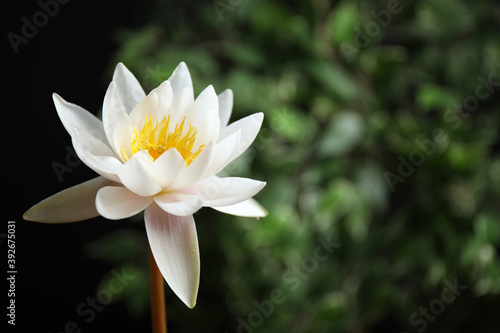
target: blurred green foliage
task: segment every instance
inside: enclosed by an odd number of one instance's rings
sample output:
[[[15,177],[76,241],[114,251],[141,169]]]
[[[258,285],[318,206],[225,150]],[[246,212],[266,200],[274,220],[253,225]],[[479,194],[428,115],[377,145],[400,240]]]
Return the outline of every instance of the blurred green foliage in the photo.
[[[493,0],[399,1],[311,1],[218,0],[201,2],[154,2],[149,25],[133,30],[117,29],[114,41],[119,46],[105,76],[107,82],[117,61],[125,62],[148,92],[166,79],[181,60],[186,62],[192,74],[196,95],[211,83],[219,93],[230,87],[235,95],[232,121],[257,111],[265,114],[264,126],[251,148],[225,170],[224,174],[261,179],[269,183],[256,198],[269,210],[269,216],[261,221],[230,216],[204,209],[196,214],[202,263],[201,287],[196,308],[190,311],[167,290],[169,324],[173,331],[254,332],[495,332],[499,325],[500,289],[500,137],[498,132],[500,123],[500,6]],[[137,262],[138,273],[147,276],[146,251],[134,248],[134,236],[142,246],[146,235],[137,231],[137,235],[109,236],[91,245],[89,252],[115,264]],[[148,288],[144,284],[122,298],[136,315],[147,312]],[[436,301],[454,280],[468,287],[450,303]],[[418,311],[429,308],[429,318]]]

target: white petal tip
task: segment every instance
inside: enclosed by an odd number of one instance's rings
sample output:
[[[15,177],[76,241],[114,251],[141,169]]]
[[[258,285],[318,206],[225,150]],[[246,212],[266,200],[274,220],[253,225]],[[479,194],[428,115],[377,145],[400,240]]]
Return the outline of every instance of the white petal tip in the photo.
[[[188,294],[183,294],[180,290],[174,291],[173,289],[174,292],[179,298],[189,309],[193,309],[196,305],[198,289],[197,285],[195,289],[194,287],[191,292],[193,292],[194,293],[190,295]],[[168,282],[165,278],[165,280],[168,285]]]
[[[34,222],[44,222],[42,217],[38,215],[36,211],[33,206],[32,208],[31,208],[23,214],[22,218],[27,221]]]
[[[118,62],[115,67],[115,71],[120,70],[124,70],[128,71],[128,69],[124,64],[123,62]]]
[[[65,101],[60,95],[54,92],[52,95],[53,100],[55,103],[60,102],[64,103]]]
[[[46,218],[48,217],[43,214],[40,214],[37,210],[36,205],[31,208],[23,214],[22,218],[27,221],[33,222],[44,223],[51,223],[50,219]]]
[[[188,308],[193,309],[196,305],[196,301],[197,295],[195,295],[193,299],[191,301],[185,302],[184,302]]]
[[[268,211],[254,199],[251,198],[236,204],[228,206],[218,207],[211,207],[220,212],[236,216],[247,217],[252,218],[261,219],[268,216]]]
[[[111,184],[112,182],[102,177],[95,178],[74,186],[57,193],[45,199],[33,206],[23,214],[23,218],[27,221],[47,223],[65,223],[83,221],[95,217],[99,215],[95,206],[95,200],[97,192],[103,187]]]

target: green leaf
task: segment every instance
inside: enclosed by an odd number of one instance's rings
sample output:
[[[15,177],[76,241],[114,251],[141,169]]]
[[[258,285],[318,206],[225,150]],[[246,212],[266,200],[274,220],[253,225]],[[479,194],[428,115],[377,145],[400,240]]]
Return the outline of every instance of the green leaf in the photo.
[[[349,40],[353,36],[354,28],[358,25],[360,21],[359,12],[356,6],[353,2],[343,2],[335,7],[331,12],[328,21],[329,30],[332,41],[339,46],[342,41]]]

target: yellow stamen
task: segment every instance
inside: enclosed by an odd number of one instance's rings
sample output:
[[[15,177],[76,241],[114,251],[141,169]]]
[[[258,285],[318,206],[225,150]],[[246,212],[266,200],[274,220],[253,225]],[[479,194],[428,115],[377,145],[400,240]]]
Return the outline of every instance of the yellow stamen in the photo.
[[[184,117],[181,123],[177,123],[173,132],[169,132],[170,116],[164,118],[160,121],[156,118],[154,122],[150,114],[148,118],[145,114],[145,122],[140,132],[136,126],[133,132],[133,137],[131,141],[131,151],[132,155],[142,150],[147,150],[153,161],[157,158],[164,152],[171,148],[175,148],[181,155],[188,166],[206,146],[203,145],[193,152],[194,144],[196,140],[197,129],[190,125],[187,133],[183,135],[186,117]],[[125,160],[130,159],[125,149],[122,149]]]

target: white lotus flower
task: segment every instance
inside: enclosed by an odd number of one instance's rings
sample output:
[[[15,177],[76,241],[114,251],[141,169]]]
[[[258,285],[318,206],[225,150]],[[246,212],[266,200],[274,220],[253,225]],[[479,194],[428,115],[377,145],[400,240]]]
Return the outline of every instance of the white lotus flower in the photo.
[[[262,112],[250,115],[227,126],[232,111],[233,95],[231,90],[227,90],[218,95],[210,85],[195,99],[191,78],[186,64],[182,62],[168,79],[146,96],[138,81],[124,65],[118,63],[103,102],[102,121],[79,106],[67,102],[55,93],[53,98],[59,117],[71,137],[75,151],[83,162],[101,176],[51,196],[28,210],[23,217],[30,221],[57,223],[80,221],[100,215],[109,219],[124,219],[145,210],[145,226],[152,253],[163,276],[171,288],[188,307],[194,307],[198,291],[200,268],[198,241],[193,214],[203,207],[210,207],[228,214],[251,217],[263,217],[267,213],[252,197],[265,186],[264,182],[244,178],[230,177],[223,178],[216,176],[225,166],[244,152],[254,140],[260,129],[263,119]]]

